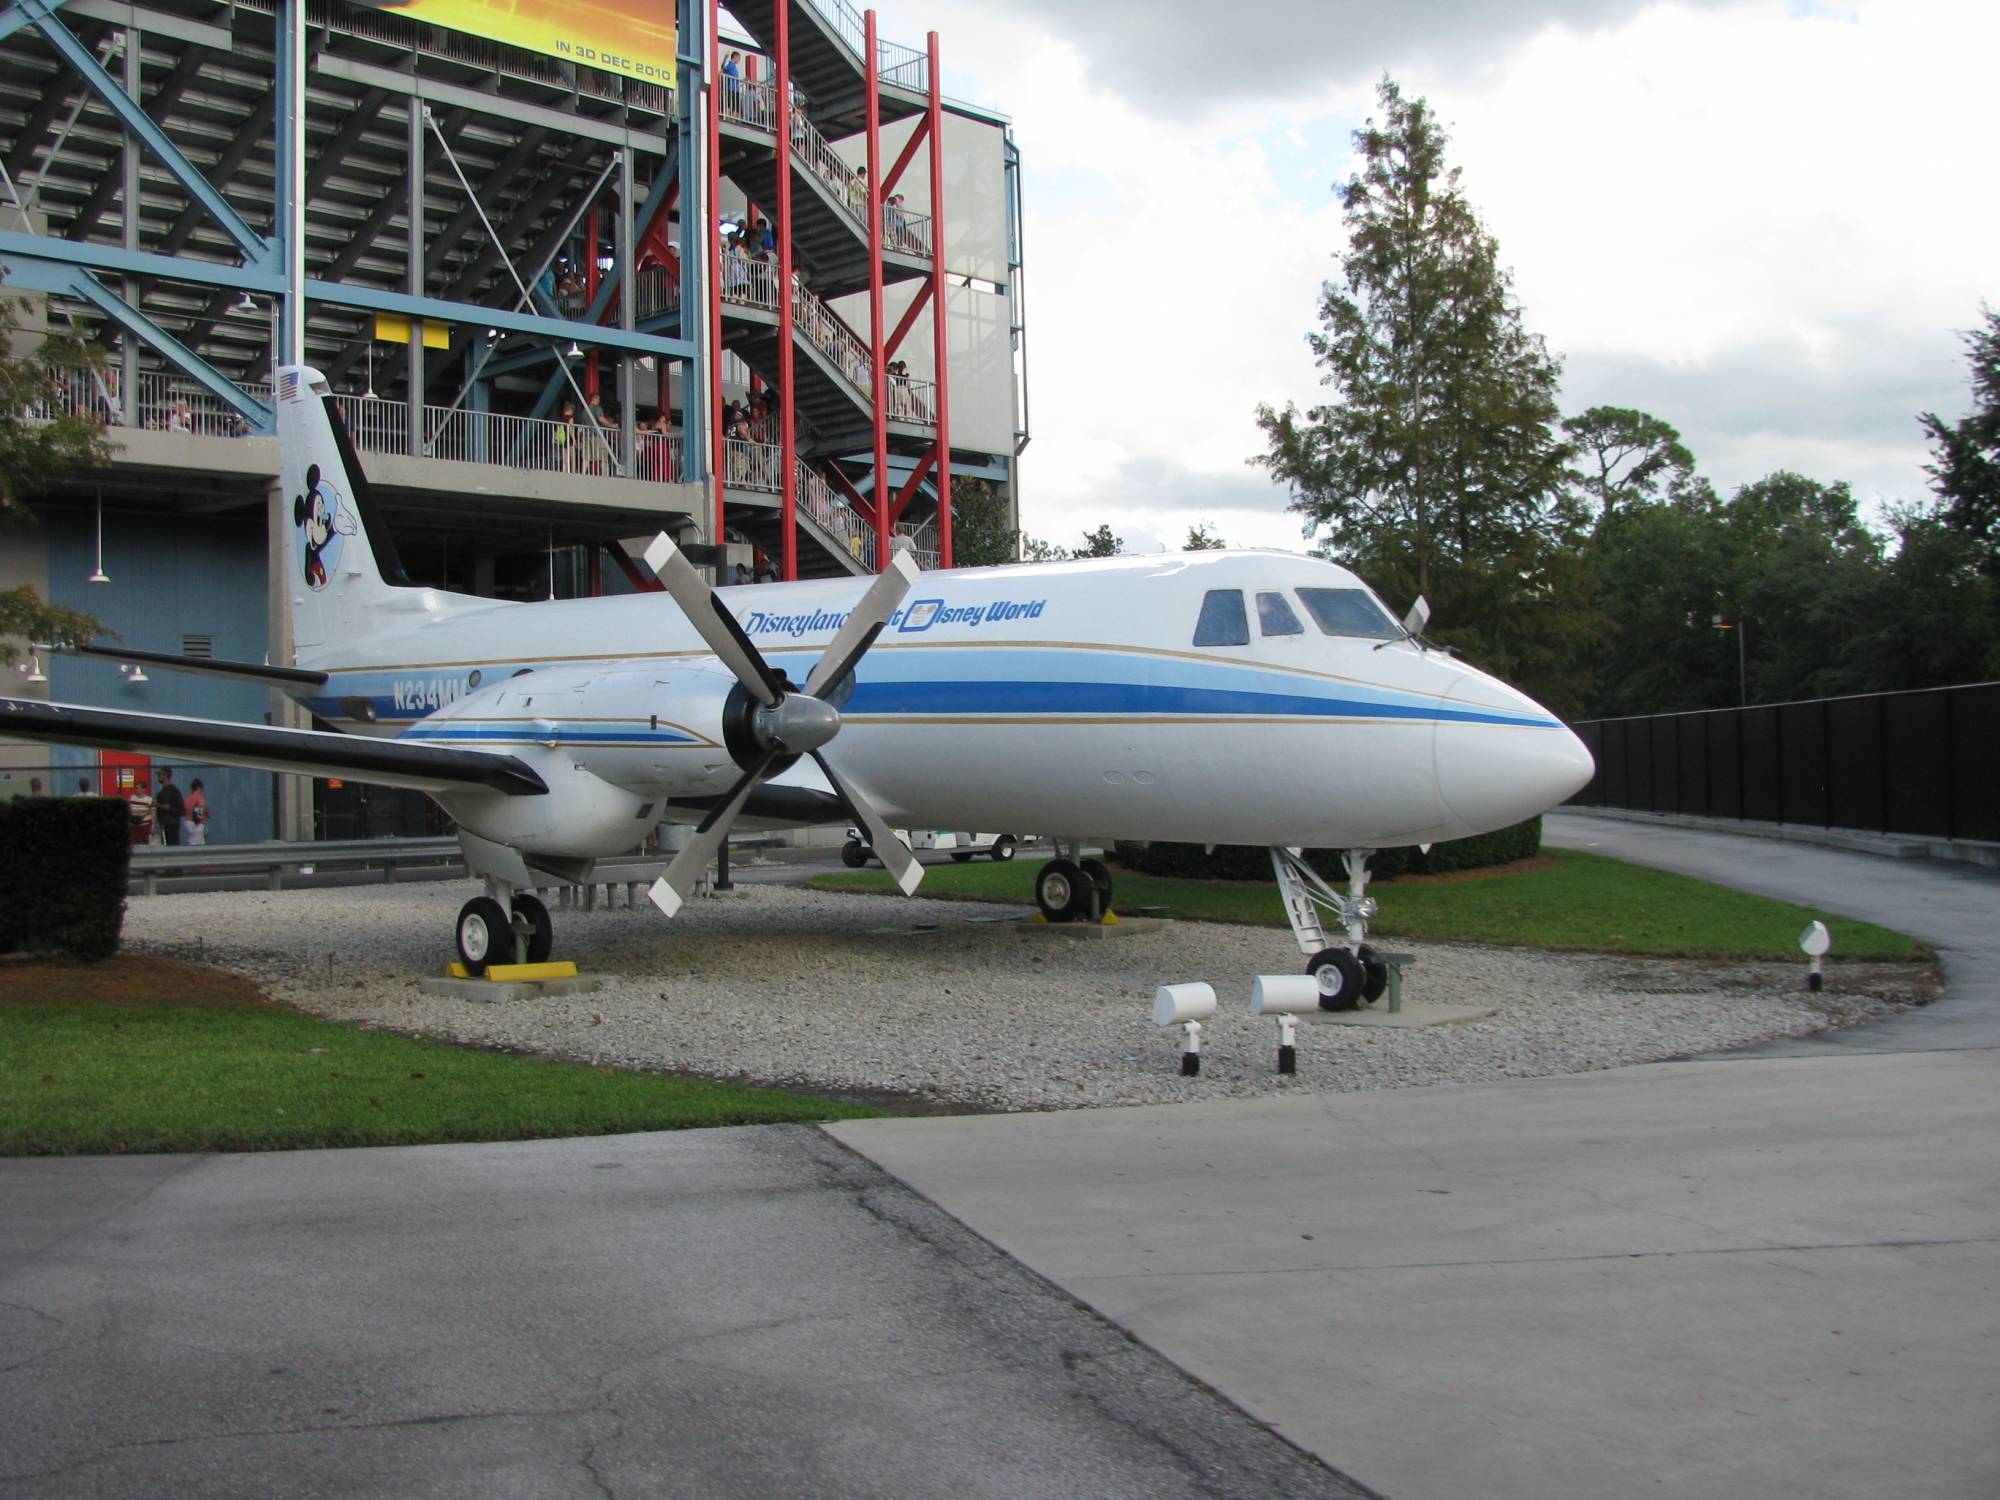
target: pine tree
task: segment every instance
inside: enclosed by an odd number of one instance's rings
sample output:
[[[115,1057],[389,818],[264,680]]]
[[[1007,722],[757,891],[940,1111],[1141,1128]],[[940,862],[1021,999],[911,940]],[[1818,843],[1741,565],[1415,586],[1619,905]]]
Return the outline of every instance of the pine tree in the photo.
[[[1354,133],[1362,170],[1339,187],[1348,239],[1341,281],[1325,283],[1319,310],[1324,329],[1308,339],[1336,399],[1306,412],[1260,406],[1258,416],[1271,450],[1252,459],[1288,485],[1309,533],[1332,527],[1330,550],[1344,556],[1364,539],[1380,546],[1389,532],[1414,563],[1417,588],[1432,595],[1437,569],[1456,563],[1481,568],[1518,552],[1522,534],[1546,529],[1557,519],[1569,450],[1556,433],[1558,363],[1524,327],[1509,276],[1498,265],[1496,248],[1445,162],[1446,137],[1425,100],[1406,100],[1392,78],[1378,89],[1382,120]]]

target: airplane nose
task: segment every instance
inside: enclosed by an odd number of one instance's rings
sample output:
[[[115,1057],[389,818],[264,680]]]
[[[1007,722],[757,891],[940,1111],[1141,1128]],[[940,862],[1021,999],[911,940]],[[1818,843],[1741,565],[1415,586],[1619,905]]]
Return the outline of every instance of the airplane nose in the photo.
[[[1482,674],[1467,673],[1446,696],[1435,737],[1435,761],[1440,796],[1447,809],[1467,826],[1467,833],[1489,831],[1517,823],[1555,807],[1586,785],[1594,774],[1594,761],[1582,741],[1553,715],[1530,698]]]

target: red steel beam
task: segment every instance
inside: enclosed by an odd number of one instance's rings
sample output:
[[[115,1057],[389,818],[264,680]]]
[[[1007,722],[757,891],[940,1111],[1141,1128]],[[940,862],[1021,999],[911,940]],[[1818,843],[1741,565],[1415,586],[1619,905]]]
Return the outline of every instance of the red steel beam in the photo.
[[[882,188],[877,29],[877,13],[871,8],[865,12],[865,43],[864,54],[867,175],[866,209],[870,275],[869,327],[874,475],[872,514],[875,533],[878,570],[888,567],[890,523],[886,494],[888,465],[887,400],[884,335],[883,194]]]
[[[713,487],[713,525],[708,541],[719,545],[723,540],[725,524],[724,474],[726,469],[723,418],[723,338],[722,297],[723,273],[720,231],[720,116],[721,84],[719,39],[719,0],[708,0],[708,70],[707,129],[708,141],[706,225],[684,226],[683,244],[704,244],[708,263],[708,313],[710,326],[709,375],[710,481]],[[692,453],[698,435],[689,427],[684,435]],[[703,238],[696,242],[691,235],[700,234]]]
[[[937,439],[936,454],[940,566],[953,567],[953,549],[948,386],[949,334],[946,301],[942,141],[942,104],[938,33],[927,34],[929,97],[928,101],[930,190],[933,272],[931,311],[934,333]]]
[[[776,239],[778,248],[780,361],[781,501],[781,577],[788,582],[797,579],[796,449],[794,339],[794,275],[792,249],[791,114],[789,40],[790,0],[779,0],[773,7],[775,38],[774,78],[777,167]]]

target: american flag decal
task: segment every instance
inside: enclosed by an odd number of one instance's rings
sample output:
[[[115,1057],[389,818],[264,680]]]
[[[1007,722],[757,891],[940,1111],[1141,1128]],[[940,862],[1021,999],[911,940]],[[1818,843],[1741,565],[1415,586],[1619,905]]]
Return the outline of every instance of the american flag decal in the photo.
[[[278,399],[282,401],[291,401],[299,398],[299,377],[296,372],[285,372],[280,375],[277,391]]]

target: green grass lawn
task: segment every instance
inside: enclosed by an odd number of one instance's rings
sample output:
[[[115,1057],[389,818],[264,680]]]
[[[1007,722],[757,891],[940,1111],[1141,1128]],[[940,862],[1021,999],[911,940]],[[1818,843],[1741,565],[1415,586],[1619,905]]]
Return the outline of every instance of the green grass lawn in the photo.
[[[1470,879],[1386,882],[1369,888],[1382,909],[1370,927],[1374,939],[1418,938],[1631,954],[1799,959],[1798,938],[1811,919],[1823,920],[1833,934],[1833,958],[1905,959],[1929,956],[1921,942],[1886,928],[1587,853],[1552,849],[1530,867]],[[1114,902],[1120,912],[1156,905],[1176,918],[1286,926],[1274,884],[1188,881],[1115,871]],[[926,867],[923,896],[1032,905],[1037,860]],[[867,870],[817,876],[810,885],[827,890],[892,891],[887,873]]]
[[[318,1148],[543,1138],[757,1123],[789,1123],[876,1116],[870,1107],[683,1077],[630,1073],[425,1042],[274,1009],[204,1009],[167,1006],[12,1005],[0,1009],[0,1155]]]

